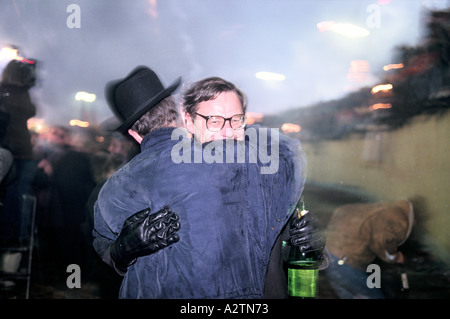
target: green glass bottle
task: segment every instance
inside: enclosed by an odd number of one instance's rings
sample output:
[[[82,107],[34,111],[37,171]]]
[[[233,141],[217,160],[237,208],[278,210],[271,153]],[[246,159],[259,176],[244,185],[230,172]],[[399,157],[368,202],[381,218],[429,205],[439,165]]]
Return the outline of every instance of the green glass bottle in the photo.
[[[290,244],[289,257],[287,262],[288,272],[288,294],[289,298],[315,298],[318,294],[319,264],[319,259],[315,252],[302,253],[296,246]],[[303,201],[298,203],[296,209],[298,219],[305,215],[308,211],[306,212]],[[283,245],[287,245],[289,244],[283,241]]]

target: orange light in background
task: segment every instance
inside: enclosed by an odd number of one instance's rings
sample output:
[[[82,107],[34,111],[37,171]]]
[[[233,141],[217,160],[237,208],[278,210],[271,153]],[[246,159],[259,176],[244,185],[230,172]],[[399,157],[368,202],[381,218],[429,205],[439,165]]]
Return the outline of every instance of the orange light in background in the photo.
[[[281,130],[286,133],[296,133],[301,131],[301,126],[296,124],[290,123],[285,123],[281,125]]]
[[[374,94],[379,93],[377,92],[383,91],[385,92],[391,90],[393,88],[392,84],[381,84],[372,88],[371,93]]]
[[[377,103],[370,106],[370,110],[384,109],[388,109],[392,108],[392,105],[389,103]]]
[[[354,83],[360,83],[367,82],[369,81],[371,76],[370,71],[370,65],[368,61],[366,60],[353,60],[350,62],[350,66],[349,71],[347,75],[347,79],[350,81]]]
[[[246,123],[250,125],[255,123],[258,122],[262,122],[263,118],[264,118],[264,114],[262,113],[251,112],[247,112],[246,115]]]
[[[89,127],[89,122],[85,121],[77,120],[73,119],[75,120],[70,120],[69,124],[72,126],[87,127]]]
[[[405,66],[401,63],[397,63],[399,64],[390,64],[383,66],[383,70],[386,71],[393,69],[400,69],[404,67]]]
[[[349,72],[357,73],[366,72],[370,72],[370,65],[368,61],[366,60],[352,60],[350,63],[350,68]]]
[[[37,133],[39,133],[45,130],[46,128],[46,126],[44,122],[44,119],[35,118],[31,118],[27,121],[27,125],[28,129]]]

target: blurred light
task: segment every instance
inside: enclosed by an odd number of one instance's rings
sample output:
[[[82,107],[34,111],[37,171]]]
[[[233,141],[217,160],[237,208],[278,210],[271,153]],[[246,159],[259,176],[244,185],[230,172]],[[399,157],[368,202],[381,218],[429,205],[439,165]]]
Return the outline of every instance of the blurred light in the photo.
[[[371,93],[374,94],[378,93],[380,91],[388,91],[392,89],[393,88],[392,84],[380,84],[382,85],[378,85],[372,88]]]
[[[350,63],[350,67],[347,76],[349,83],[350,84],[346,87],[350,90],[356,90],[362,86],[360,85],[369,85],[369,83],[373,83],[373,77],[370,71],[371,70],[369,62],[366,60],[352,60]]]
[[[250,112],[246,112],[246,123],[250,125],[255,123],[258,122],[262,122],[263,118],[264,118],[264,114],[262,113]]]
[[[331,30],[332,31],[346,37],[353,38],[364,37],[369,36],[370,32],[367,30],[363,28],[359,27],[355,25],[344,23],[338,23],[334,24]]]
[[[293,133],[300,132],[301,130],[301,126],[296,124],[288,123],[283,123],[281,127],[281,130],[286,133]]]
[[[29,130],[39,133],[43,131],[46,127],[45,122],[44,124],[44,119],[34,118],[30,118],[27,122],[27,126]]]
[[[373,104],[370,108],[371,110],[384,109],[388,109],[392,108],[392,105],[389,103],[375,103],[377,104]]]
[[[383,66],[383,70],[386,71],[393,69],[400,69],[404,67],[405,66],[401,63],[397,64],[390,64]]]
[[[8,47],[3,47],[0,52],[0,60],[7,61],[13,60],[13,59],[17,60],[21,60],[24,58],[19,56],[18,55],[18,51],[19,50]]]
[[[332,31],[346,37],[352,38],[365,37],[370,35],[370,32],[368,30],[352,24],[346,23],[336,23],[332,21],[325,21],[317,24],[317,28],[318,28],[320,32],[328,31]]]
[[[158,17],[157,0],[148,0],[150,7],[149,6],[148,12],[152,18],[157,19]]]
[[[96,97],[96,95],[95,94],[91,94],[86,92],[77,92],[75,96],[75,99],[78,101],[93,102],[95,101]]]
[[[323,32],[326,31],[331,30],[333,26],[336,23],[333,21],[322,21],[324,22],[319,22],[317,25],[319,32]]]
[[[350,63],[350,68],[349,72],[355,72],[359,73],[364,72],[370,72],[370,65],[368,61],[366,60],[352,60]]]
[[[78,120],[72,119],[74,120],[70,120],[69,124],[72,126],[87,127],[89,127],[89,123],[88,121],[84,121]]]
[[[267,81],[283,81],[285,80],[285,76],[282,74],[270,72],[257,72],[255,75],[256,78]]]
[[[36,61],[23,58],[19,61],[23,62],[21,63],[34,64],[36,63]]]
[[[350,63],[350,67],[347,76],[348,79],[353,82],[365,82],[369,80],[370,78],[370,65],[368,61],[366,60],[352,60]]]

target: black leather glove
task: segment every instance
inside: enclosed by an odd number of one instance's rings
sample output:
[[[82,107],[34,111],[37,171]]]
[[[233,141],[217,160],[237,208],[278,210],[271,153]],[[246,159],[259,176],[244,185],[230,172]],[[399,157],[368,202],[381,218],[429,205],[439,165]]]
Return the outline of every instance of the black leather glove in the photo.
[[[320,222],[316,216],[313,213],[309,212],[307,214],[302,216],[301,219],[297,218],[297,213],[291,220],[289,233],[291,237],[291,244],[297,247],[303,253],[315,252],[318,258],[322,258],[326,243],[326,238]]]
[[[150,214],[150,209],[148,208],[138,212],[125,220],[122,230],[115,242],[110,246],[110,253],[117,269],[122,272],[126,272],[128,267],[134,263],[138,257],[149,255],[158,251],[178,241],[180,237],[175,233],[180,229],[179,216],[168,207],[165,207],[154,214]]]

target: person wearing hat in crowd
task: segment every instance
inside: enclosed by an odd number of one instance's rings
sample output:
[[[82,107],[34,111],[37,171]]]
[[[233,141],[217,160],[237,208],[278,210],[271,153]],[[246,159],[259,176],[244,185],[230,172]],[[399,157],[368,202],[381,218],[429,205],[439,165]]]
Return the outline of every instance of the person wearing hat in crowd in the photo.
[[[131,134],[141,145],[141,152],[111,176],[102,188],[94,209],[94,248],[104,261],[114,267],[123,277],[119,298],[263,298],[265,277],[271,249],[277,237],[289,218],[303,190],[304,184],[304,156],[299,141],[285,140],[280,144],[278,170],[272,174],[260,174],[261,163],[238,162],[234,151],[234,161],[216,162],[178,162],[172,157],[179,151],[180,137],[185,141],[186,132],[180,129],[178,108],[172,94],[180,84],[181,78],[165,89],[158,77],[151,69],[142,66],[134,69],[126,78],[110,82],[106,85],[105,94],[110,106],[121,122],[117,130]],[[234,104],[222,106],[234,108],[237,114],[245,113],[245,99],[238,99],[240,92],[232,83],[223,81],[216,93],[205,100],[216,100]],[[192,159],[198,147],[203,154],[207,145],[189,141],[182,150],[188,152]],[[222,128],[243,129],[245,122],[237,126],[225,117]],[[233,93],[227,101],[219,99],[224,92]],[[217,154],[227,158],[228,149],[223,148]],[[246,151],[249,143],[245,142]]]
[[[397,249],[409,238],[414,222],[414,215],[412,203],[406,199],[400,199],[393,201],[384,201],[373,203],[365,203],[349,204],[339,207],[334,211],[326,230],[328,242],[328,249],[331,255],[331,261],[329,266],[325,271],[326,276],[337,295],[342,299],[383,299],[384,295],[380,287],[369,287],[367,283],[368,278],[367,267],[378,258],[385,263],[404,263],[404,254]]]

